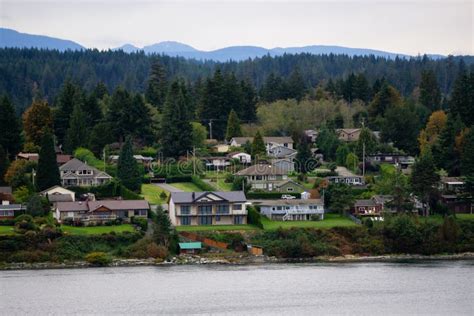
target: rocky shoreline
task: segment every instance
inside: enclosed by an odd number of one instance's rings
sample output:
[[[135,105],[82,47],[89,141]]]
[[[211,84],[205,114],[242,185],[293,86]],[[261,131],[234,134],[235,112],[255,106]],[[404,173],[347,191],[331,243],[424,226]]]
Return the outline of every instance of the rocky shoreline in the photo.
[[[325,256],[310,258],[280,258],[264,256],[249,256],[243,255],[236,257],[211,258],[198,256],[176,256],[168,260],[164,261],[153,259],[114,259],[108,267],[156,266],[187,265],[243,265],[264,264],[271,263],[275,264],[282,263],[356,263],[379,262],[406,262],[429,261],[462,260],[474,260],[474,253],[468,252],[469,253],[432,255],[427,256],[423,255],[396,255],[364,256],[350,255],[334,257],[329,257]],[[47,269],[65,269],[88,268],[94,268],[87,261],[67,261],[60,263],[51,262],[31,263],[0,263],[0,270],[24,270]]]

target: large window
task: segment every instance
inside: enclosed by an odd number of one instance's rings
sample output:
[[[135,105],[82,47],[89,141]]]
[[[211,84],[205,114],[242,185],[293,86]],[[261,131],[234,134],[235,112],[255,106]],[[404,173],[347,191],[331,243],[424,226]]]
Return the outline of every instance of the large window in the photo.
[[[212,216],[202,216],[200,217],[199,218],[199,225],[212,225]]]
[[[234,224],[243,224],[244,222],[244,216],[240,215],[236,216],[234,216]]]
[[[191,210],[191,207],[188,205],[181,205],[180,208],[180,214],[183,215],[190,215],[191,213],[190,214]]]
[[[217,205],[217,210],[216,214],[223,215],[229,214],[229,205],[227,204],[220,204],[222,205]]]
[[[199,206],[198,207],[198,215],[212,215],[212,205],[201,205]]]
[[[233,204],[232,209],[235,210],[242,210],[242,204]]]
[[[181,217],[180,220],[181,225],[190,225],[191,223],[191,218],[189,217]]]

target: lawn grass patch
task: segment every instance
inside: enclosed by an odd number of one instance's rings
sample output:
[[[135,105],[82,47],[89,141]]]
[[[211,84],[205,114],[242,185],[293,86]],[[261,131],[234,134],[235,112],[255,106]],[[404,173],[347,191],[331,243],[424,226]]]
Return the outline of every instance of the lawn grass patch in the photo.
[[[159,195],[163,192],[169,196],[169,192],[153,184],[142,184],[141,189],[141,193],[140,195],[151,204],[159,205],[164,204],[166,203],[166,199],[162,199]]]
[[[0,226],[0,235],[13,235],[14,233],[14,226]]]
[[[281,227],[285,229],[288,228],[325,228],[340,227],[344,227],[357,226],[353,221],[346,217],[338,214],[324,214],[324,220],[320,221],[273,221],[266,217],[267,216],[262,216],[261,221],[263,225],[265,230],[275,230]]]
[[[130,232],[134,232],[135,228],[129,224],[122,224],[124,225],[108,226],[97,226],[83,227],[79,227],[63,225],[61,227],[64,232],[73,235],[94,235],[108,233],[113,232],[117,233]]]
[[[186,192],[202,192],[202,189],[201,189],[193,183],[191,182],[177,182],[175,183],[170,183],[170,184],[178,189],[182,190]]]

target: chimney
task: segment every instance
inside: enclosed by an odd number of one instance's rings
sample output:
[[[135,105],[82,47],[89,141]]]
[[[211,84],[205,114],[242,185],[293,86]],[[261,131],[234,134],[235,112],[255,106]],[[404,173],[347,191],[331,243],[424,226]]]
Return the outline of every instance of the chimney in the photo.
[[[10,205],[10,202],[7,200],[2,200],[2,205]]]
[[[194,202],[195,196],[195,192],[192,192],[192,199]]]

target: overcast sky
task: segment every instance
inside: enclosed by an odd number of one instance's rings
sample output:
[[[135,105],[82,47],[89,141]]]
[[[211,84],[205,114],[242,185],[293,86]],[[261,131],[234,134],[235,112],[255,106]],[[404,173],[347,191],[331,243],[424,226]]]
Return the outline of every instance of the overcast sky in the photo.
[[[446,0],[390,1],[386,0],[370,1],[366,0],[326,1],[249,1],[183,1],[63,0],[0,0],[0,25],[26,33],[39,34],[73,40],[87,47],[110,48],[130,43],[140,47],[162,41],[170,40],[182,42],[202,50],[210,50],[235,45],[255,45],[269,48],[320,44],[377,49],[414,55],[419,53],[468,54],[474,55],[474,0],[454,1]]]

